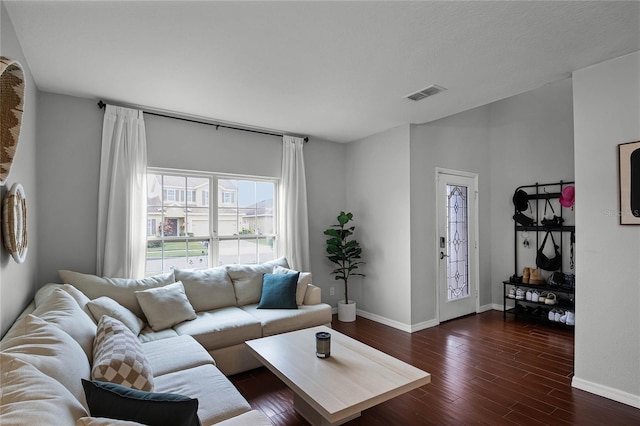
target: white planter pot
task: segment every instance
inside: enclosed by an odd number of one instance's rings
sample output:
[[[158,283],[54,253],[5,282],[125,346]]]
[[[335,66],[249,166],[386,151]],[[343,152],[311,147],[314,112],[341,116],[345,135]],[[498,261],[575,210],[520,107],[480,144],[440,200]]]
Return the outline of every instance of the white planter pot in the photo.
[[[343,299],[338,302],[338,320],[342,322],[352,322],[356,320],[356,305],[355,301],[351,300],[347,304]]]

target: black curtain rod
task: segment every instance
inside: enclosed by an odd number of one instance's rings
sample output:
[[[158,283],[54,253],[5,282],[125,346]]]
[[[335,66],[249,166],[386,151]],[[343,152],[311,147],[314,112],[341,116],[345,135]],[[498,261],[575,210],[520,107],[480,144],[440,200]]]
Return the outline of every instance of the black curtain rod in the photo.
[[[223,128],[254,133],[280,137],[285,136],[282,134],[274,133],[263,131],[244,128],[230,126],[228,125],[214,123],[202,121],[181,117],[174,116],[143,110],[144,113],[150,115],[167,118],[208,125],[215,126],[217,131],[218,128]],[[108,105],[101,100],[97,104],[100,109],[104,109]],[[309,137],[305,137],[304,140],[305,143],[309,141]]]

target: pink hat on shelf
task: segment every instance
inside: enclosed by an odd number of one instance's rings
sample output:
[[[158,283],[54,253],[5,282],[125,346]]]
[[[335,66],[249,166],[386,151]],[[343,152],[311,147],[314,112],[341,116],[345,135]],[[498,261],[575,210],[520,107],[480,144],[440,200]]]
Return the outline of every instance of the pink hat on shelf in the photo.
[[[562,189],[560,198],[559,199],[559,203],[563,206],[567,208],[573,207],[575,200],[575,188],[572,184]]]

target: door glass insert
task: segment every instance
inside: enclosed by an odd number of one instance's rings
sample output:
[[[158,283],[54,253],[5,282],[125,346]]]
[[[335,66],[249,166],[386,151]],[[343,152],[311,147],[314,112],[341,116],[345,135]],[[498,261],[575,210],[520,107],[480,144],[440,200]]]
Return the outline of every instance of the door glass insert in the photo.
[[[469,268],[468,245],[468,187],[457,185],[447,185],[447,239],[448,243],[447,272],[447,300],[451,301],[463,298],[469,296],[469,281],[468,272]]]

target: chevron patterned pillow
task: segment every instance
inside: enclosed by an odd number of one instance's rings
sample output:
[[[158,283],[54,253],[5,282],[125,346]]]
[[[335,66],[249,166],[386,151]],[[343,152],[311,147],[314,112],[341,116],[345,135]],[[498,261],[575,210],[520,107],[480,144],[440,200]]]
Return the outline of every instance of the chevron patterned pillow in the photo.
[[[153,376],[149,362],[144,354],[140,341],[121,321],[105,315],[99,319],[94,345],[93,364],[91,375],[92,380],[114,383],[138,390],[149,391],[153,390]]]

